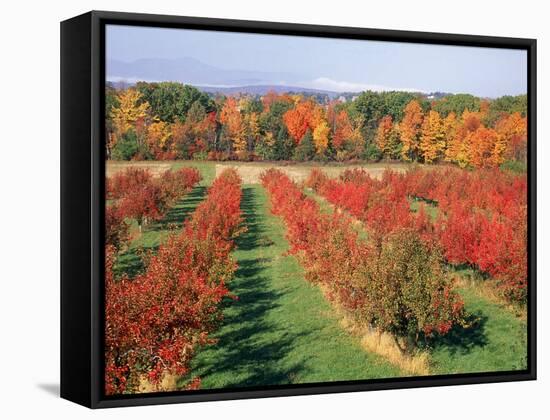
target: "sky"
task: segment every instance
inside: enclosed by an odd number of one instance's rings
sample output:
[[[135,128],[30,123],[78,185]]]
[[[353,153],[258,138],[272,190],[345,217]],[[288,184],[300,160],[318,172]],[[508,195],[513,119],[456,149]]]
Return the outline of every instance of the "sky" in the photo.
[[[114,60],[131,64],[141,59],[158,60],[174,60],[190,58],[223,71],[230,70],[257,72],[263,80],[257,84],[280,84],[335,91],[392,90],[405,90],[425,92],[471,93],[477,96],[494,98],[505,95],[525,94],[527,90],[527,52],[522,50],[449,46],[357,40],[238,33],[112,25],[108,25],[106,31],[106,53],[107,63]],[[112,74],[107,64],[107,80],[123,79],[126,75]],[[171,62],[163,61],[162,66],[169,66]],[[154,81],[161,81],[163,77],[153,77]]]

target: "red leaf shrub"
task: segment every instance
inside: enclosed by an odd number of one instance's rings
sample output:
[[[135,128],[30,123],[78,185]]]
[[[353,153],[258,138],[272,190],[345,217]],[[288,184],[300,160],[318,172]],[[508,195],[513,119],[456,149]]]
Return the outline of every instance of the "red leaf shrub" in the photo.
[[[527,185],[525,176],[518,176],[495,169],[483,169],[472,171],[449,167],[437,169],[414,169],[403,175],[386,169],[380,181],[373,179],[362,169],[346,170],[338,180],[330,179],[320,171],[312,173],[307,183],[330,202],[363,222],[374,242],[380,245],[384,238],[392,232],[406,228],[411,228],[417,231],[426,244],[434,245],[438,242],[443,249],[446,259],[452,264],[467,264],[487,273],[496,279],[507,299],[521,302],[525,301],[527,286]],[[440,215],[434,225],[427,215],[422,204],[417,214],[411,213],[408,199],[412,197],[436,204]]]
[[[105,245],[109,246],[110,245],[114,247],[117,252],[122,246],[127,244],[129,240],[129,225],[124,220],[124,215],[116,204],[113,204],[105,207]]]
[[[436,228],[439,232],[440,241],[449,262],[456,264],[469,264],[488,274],[496,279],[505,297],[512,301],[525,302],[527,294],[527,181],[526,176],[518,176],[496,169],[490,169],[467,171],[454,168],[446,168],[442,170],[417,170],[406,173],[408,194],[437,202],[440,213]]]
[[[150,259],[146,272],[131,280],[125,276],[117,280],[111,273],[116,251],[113,246],[106,247],[105,276],[106,293],[105,354],[106,361],[105,378],[105,391],[107,395],[138,391],[140,380],[145,379],[158,386],[165,374],[184,376],[190,374],[190,362],[199,346],[212,342],[208,334],[217,327],[222,315],[219,302],[229,293],[226,284],[232,277],[237,266],[230,256],[234,237],[238,234],[241,221],[240,204],[241,197],[240,180],[234,171],[230,170],[221,174],[211,187],[207,196],[179,234],[172,234]],[[190,378],[185,388],[196,389],[200,384],[200,378]]]
[[[156,220],[163,217],[167,210],[171,207],[194,187],[201,179],[200,172],[194,168],[184,168],[174,171],[168,170],[162,173],[158,178],[154,178],[149,170],[129,167],[124,171],[118,173],[107,179],[107,198],[117,201],[120,213],[126,217],[135,219],[138,223],[140,230],[143,224],[151,220]]]

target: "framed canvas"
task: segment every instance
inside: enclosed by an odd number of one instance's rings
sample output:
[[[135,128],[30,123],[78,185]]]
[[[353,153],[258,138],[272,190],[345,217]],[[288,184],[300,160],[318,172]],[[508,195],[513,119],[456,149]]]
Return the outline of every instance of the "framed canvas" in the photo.
[[[61,23],[61,397],[92,408],[529,380],[536,379],[536,40],[93,11]]]

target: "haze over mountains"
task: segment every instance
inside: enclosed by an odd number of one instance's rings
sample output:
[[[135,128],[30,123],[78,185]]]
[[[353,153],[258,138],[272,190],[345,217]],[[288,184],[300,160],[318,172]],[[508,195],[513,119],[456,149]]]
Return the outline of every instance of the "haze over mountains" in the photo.
[[[124,80],[128,82],[142,81],[176,81],[189,84],[217,87],[228,87],[258,85],[283,85],[294,84],[300,80],[300,76],[292,73],[274,72],[269,72],[235,69],[224,69],[206,64],[194,58],[185,57],[176,59],[152,59],[146,58],[128,62],[111,59],[107,61],[107,79],[111,81]]]
[[[357,92],[370,89],[368,87],[351,89],[346,84],[340,88],[329,83],[328,88],[323,88],[324,84],[319,82],[326,82],[327,78],[320,78],[309,81],[307,76],[288,72],[275,72],[234,69],[225,69],[207,64],[190,57],[173,59],[163,59],[143,58],[128,62],[112,59],[107,59],[107,80],[121,87],[133,84],[138,81],[154,82],[159,81],[174,81],[193,85],[202,90],[211,93],[219,93],[229,95],[239,93],[258,95],[265,95],[268,91],[283,92],[300,92],[312,94],[325,94],[331,97],[335,97],[344,92]],[[373,85],[372,90],[384,90]]]

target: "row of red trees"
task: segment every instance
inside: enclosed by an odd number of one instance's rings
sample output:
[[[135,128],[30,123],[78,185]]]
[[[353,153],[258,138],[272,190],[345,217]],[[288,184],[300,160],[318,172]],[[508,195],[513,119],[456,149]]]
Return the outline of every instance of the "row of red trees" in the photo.
[[[364,222],[375,241],[380,241],[392,231],[402,228],[414,228],[426,241],[435,243],[443,250],[446,260],[453,264],[468,264],[497,279],[501,291],[510,301],[524,302],[527,291],[527,188],[526,178],[498,170],[463,171],[454,167],[436,170],[414,170],[401,174],[387,170],[380,180],[373,179],[363,170],[347,170],[338,180],[330,179],[320,172],[313,172],[308,184],[329,201]],[[411,197],[437,205],[438,213],[436,220],[428,218],[423,202],[417,214],[411,212],[410,201]]]
[[[490,170],[470,172],[449,168],[442,171],[417,170],[408,173],[405,178],[409,195],[433,201],[438,204],[439,216],[435,223],[435,229],[448,261],[454,264],[467,264],[476,268],[496,279],[504,295],[512,301],[525,302],[528,284],[527,225],[527,180],[525,176],[517,176],[498,170]]]
[[[268,170],[262,177],[262,183],[269,193],[273,213],[282,217],[287,224],[287,236],[291,246],[290,252],[297,255],[305,270],[307,279],[323,286],[329,299],[350,312],[353,318],[380,331],[391,333],[402,351],[411,350],[417,345],[419,340],[437,334],[444,335],[463,318],[463,302],[453,290],[452,283],[445,274],[441,257],[429,242],[425,242],[414,228],[402,226],[388,234],[381,234],[367,241],[360,239],[351,219],[346,214],[337,212],[330,214],[321,213],[318,205],[313,199],[306,197],[298,187],[288,177],[278,170]],[[380,224],[380,231],[387,229]]]
[[[149,170],[129,167],[124,171],[118,173],[106,179],[106,198],[112,202],[106,207],[106,244],[114,246],[117,250],[129,240],[129,225],[124,221],[128,218],[136,220],[141,231],[142,225],[151,221],[160,219],[165,215],[166,211],[191,190],[201,179],[200,172],[194,168],[183,168],[176,171],[167,170],[155,179]]]
[[[106,245],[105,355],[105,391],[107,395],[139,391],[140,383],[145,380],[158,387],[167,374],[181,376],[181,388],[194,389],[200,387],[200,377],[190,377],[190,363],[198,347],[213,342],[209,335],[218,325],[222,317],[220,305],[223,298],[229,294],[226,284],[232,277],[237,265],[230,256],[242,220],[240,206],[241,197],[240,178],[234,170],[225,170],[210,187],[207,198],[198,207],[179,233],[173,233],[149,260],[145,272],[131,279],[126,276],[115,279],[112,269],[116,253],[114,245]]]

